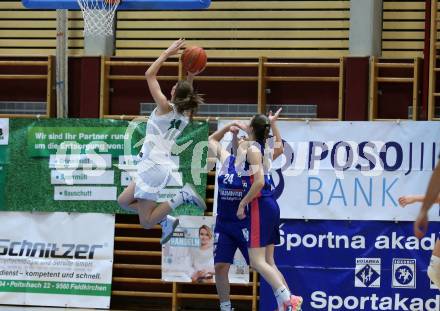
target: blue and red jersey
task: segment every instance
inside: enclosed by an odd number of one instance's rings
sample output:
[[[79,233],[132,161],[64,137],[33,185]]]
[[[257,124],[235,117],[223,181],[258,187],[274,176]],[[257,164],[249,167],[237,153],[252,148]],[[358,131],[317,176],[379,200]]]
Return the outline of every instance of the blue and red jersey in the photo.
[[[264,168],[264,184],[258,195],[248,204],[246,212],[247,216],[249,219],[249,227],[248,248],[258,248],[273,244],[279,244],[280,240],[279,228],[280,220],[280,210],[278,205],[274,196],[274,183],[271,175],[267,172],[267,168]],[[244,168],[247,174],[243,174],[243,179],[246,186],[246,193],[251,188],[254,180],[252,173],[249,170],[250,165],[246,160]],[[263,148],[260,149],[263,159],[264,157],[264,152]]]
[[[231,155],[227,159],[223,164],[217,178],[218,187],[217,200],[217,216],[219,220],[228,221],[240,221],[236,215],[239,204],[245,195],[246,189],[240,174],[237,171],[235,167],[235,156]]]

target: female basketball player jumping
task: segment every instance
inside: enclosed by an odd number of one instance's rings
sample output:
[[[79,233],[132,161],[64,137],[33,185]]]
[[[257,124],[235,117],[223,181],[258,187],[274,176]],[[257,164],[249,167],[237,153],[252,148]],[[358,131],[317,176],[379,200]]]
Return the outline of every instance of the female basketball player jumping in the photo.
[[[171,158],[171,151],[175,143],[175,139],[182,131],[188,123],[188,115],[190,119],[193,113],[202,102],[201,97],[194,92],[192,85],[193,74],[188,73],[188,81],[179,81],[172,89],[170,102],[162,92],[157,79],[157,74],[162,65],[167,58],[177,54],[184,45],[184,38],[176,41],[165,51],[159,57],[148,69],[145,74],[150,92],[157,106],[152,112],[147,123],[146,136],[139,156],[141,160],[138,164],[136,177],[120,195],[117,200],[121,208],[138,213],[140,222],[144,228],[149,229],[158,223],[162,226],[162,233],[161,244],[166,243],[171,237],[174,230],[178,224],[178,219],[167,214],[183,203],[194,204],[203,210],[207,209],[205,203],[190,184],[186,184],[170,201],[157,204],[159,193],[167,186],[171,178],[171,172],[175,166]]]
[[[248,230],[248,249],[251,266],[259,272],[272,287],[278,306],[278,310],[287,311],[300,311],[303,300],[300,296],[292,296],[283,276],[276,266],[274,259],[274,245],[280,243],[279,227],[280,223],[280,209],[272,193],[272,182],[269,172],[271,161],[283,153],[283,146],[279,130],[276,124],[280,109],[273,117],[270,113],[269,117],[261,114],[254,116],[251,121],[249,131],[249,142],[240,144],[237,155],[238,161],[243,161],[245,165],[243,179],[246,185],[247,192],[239,204],[237,215],[238,219],[243,219],[247,216],[249,217]],[[271,127],[275,140],[273,154],[268,146],[267,141]]]

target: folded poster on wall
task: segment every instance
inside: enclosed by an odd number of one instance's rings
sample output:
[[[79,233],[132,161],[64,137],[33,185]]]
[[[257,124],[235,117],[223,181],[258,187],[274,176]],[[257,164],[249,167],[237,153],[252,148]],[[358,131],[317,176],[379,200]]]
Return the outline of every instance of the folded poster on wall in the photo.
[[[169,242],[162,247],[162,280],[170,282],[214,283],[215,283],[214,256],[214,231],[215,217],[191,216],[179,216],[180,223]],[[231,283],[249,283],[249,269],[243,256],[238,249],[234,258],[234,263],[230,268],[229,279]]]

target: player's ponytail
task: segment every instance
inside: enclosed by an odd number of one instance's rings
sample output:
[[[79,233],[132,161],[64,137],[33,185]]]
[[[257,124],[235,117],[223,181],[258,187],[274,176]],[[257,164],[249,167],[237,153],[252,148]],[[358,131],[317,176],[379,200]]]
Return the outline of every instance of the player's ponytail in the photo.
[[[188,111],[190,120],[191,120],[199,105],[203,103],[203,98],[198,94],[194,91],[192,85],[188,81],[182,80],[177,83],[174,95],[172,101],[175,106],[178,113],[182,114]]]

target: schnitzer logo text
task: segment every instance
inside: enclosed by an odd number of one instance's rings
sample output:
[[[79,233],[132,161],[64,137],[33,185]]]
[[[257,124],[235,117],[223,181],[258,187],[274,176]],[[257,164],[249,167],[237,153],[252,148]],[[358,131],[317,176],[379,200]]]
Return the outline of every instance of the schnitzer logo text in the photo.
[[[21,257],[55,258],[72,259],[93,259],[97,250],[101,249],[105,246],[101,244],[71,244],[67,243],[59,244],[55,243],[33,242],[27,240],[17,241],[12,241],[8,239],[0,239],[0,256]]]

